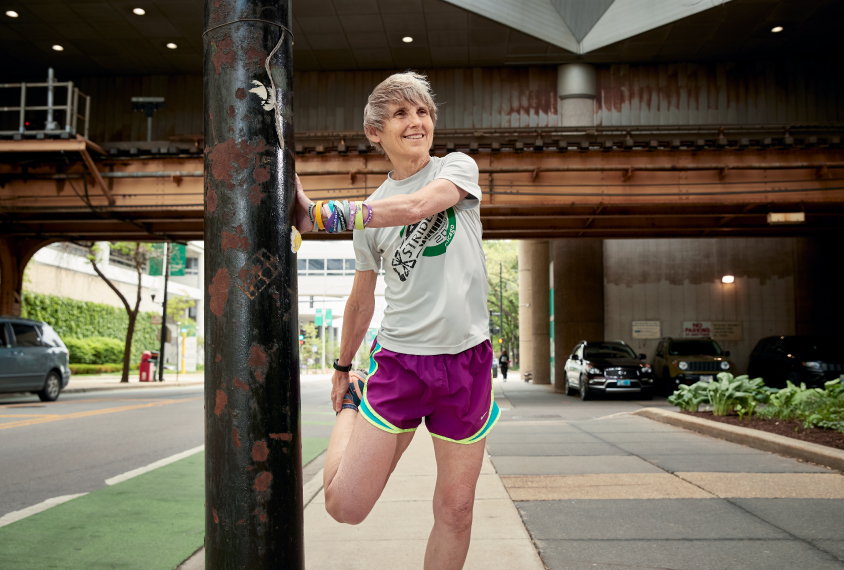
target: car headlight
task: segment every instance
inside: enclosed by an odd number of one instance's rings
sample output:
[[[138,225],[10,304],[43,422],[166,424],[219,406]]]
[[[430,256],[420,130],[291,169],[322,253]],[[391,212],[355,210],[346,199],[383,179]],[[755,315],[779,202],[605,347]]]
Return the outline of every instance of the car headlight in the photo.
[[[821,363],[819,362],[814,361],[810,361],[808,362],[804,362],[803,365],[807,368],[813,370],[820,370],[821,368]]]
[[[644,374],[648,374],[652,373],[652,369],[650,365],[646,364],[641,366],[641,373]]]
[[[684,371],[688,369],[688,363],[684,361],[680,361],[682,362],[679,362],[678,367],[680,370],[684,370]]]
[[[586,368],[587,374],[594,375],[602,375],[603,371],[600,369],[591,365],[587,365]]]
[[[720,366],[722,370],[729,370],[730,368],[730,363],[727,361],[721,361],[721,362]]]

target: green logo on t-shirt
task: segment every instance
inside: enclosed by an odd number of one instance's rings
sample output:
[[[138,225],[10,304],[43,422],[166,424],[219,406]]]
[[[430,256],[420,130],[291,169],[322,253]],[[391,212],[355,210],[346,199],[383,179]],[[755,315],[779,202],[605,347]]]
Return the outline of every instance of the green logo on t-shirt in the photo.
[[[392,267],[402,281],[406,280],[410,272],[414,268],[419,257],[435,257],[445,253],[456,232],[456,219],[454,209],[450,207],[447,211],[441,212],[417,223],[400,229],[401,242],[391,263]]]

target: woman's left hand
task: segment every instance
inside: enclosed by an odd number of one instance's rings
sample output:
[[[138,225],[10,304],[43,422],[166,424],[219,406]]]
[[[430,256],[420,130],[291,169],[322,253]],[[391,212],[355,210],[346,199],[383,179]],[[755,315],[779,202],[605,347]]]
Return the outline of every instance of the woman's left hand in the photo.
[[[296,196],[295,213],[295,225],[300,233],[305,233],[313,230],[313,225],[308,214],[308,209],[312,201],[306,196],[298,175],[295,175]]]

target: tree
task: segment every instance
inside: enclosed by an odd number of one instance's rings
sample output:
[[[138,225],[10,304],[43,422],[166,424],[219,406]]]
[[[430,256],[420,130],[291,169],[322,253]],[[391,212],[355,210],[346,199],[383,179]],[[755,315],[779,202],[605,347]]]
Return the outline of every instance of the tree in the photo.
[[[90,253],[88,258],[94,270],[118,296],[123,304],[128,316],[128,323],[125,344],[121,382],[128,382],[131,356],[131,349],[135,326],[141,301],[142,288],[141,279],[144,267],[150,256],[151,251],[147,245],[139,242],[119,242],[110,244],[111,250],[115,250],[131,258],[138,277],[137,292],[133,309],[124,295],[102,271],[97,263],[98,248],[96,244],[89,245]]]
[[[167,301],[167,316],[175,322],[180,322],[183,326],[190,327],[195,326],[195,321],[184,314],[186,310],[196,305],[196,301],[185,295],[180,295]]]
[[[490,313],[503,313],[503,330],[497,335],[493,335],[493,346],[498,352],[503,348],[516,346],[519,338],[519,307],[517,242],[512,240],[491,240],[483,242],[486,261],[489,290],[488,299],[488,309]],[[499,315],[491,316],[494,328],[499,326]],[[499,302],[499,290],[503,290],[503,308]],[[498,338],[504,339],[503,345],[498,345]],[[499,284],[499,268],[501,268],[501,279]],[[512,359],[512,350],[507,350]]]

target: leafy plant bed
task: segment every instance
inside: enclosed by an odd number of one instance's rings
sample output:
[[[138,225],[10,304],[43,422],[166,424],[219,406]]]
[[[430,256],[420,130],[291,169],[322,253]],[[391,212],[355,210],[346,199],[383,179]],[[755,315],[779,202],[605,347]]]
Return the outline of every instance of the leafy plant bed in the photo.
[[[717,416],[710,412],[683,412],[684,414],[700,418],[763,431],[796,439],[839,449],[844,450],[844,433],[829,429],[819,428],[804,429],[802,420],[782,420],[761,418],[757,416],[741,419],[735,414],[724,416]]]

